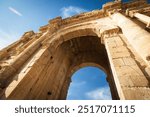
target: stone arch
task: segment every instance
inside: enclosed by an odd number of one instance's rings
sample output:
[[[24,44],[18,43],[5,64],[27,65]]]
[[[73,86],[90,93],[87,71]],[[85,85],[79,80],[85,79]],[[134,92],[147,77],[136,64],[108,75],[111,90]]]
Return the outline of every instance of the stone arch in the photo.
[[[77,75],[76,73],[82,69],[84,69],[88,67],[92,67],[93,70],[94,68],[98,69],[100,73],[105,74],[105,77],[101,77],[101,76],[95,79],[98,79],[94,81],[95,83],[103,79],[104,80],[106,84],[104,85],[109,86],[107,87],[112,88],[110,87],[110,83],[108,77],[109,79],[110,75],[109,70],[107,70],[97,63],[93,62],[86,62],[82,63],[73,67],[72,66],[68,72],[68,76],[67,76],[73,86],[74,82],[73,78],[74,79],[76,79],[72,76],[76,74]],[[88,84],[88,80],[84,79],[86,78],[82,76],[78,76],[82,78],[83,79],[79,81],[82,82],[87,82]],[[72,86],[70,85],[68,89],[67,95],[68,97],[69,91]],[[110,97],[111,95],[111,99],[113,95],[114,96],[112,93],[114,92],[111,92],[113,90],[111,89],[110,90],[111,94]],[[91,74],[89,77],[93,78],[94,74]],[[77,76],[76,78],[79,80],[79,79]],[[87,73],[84,73],[85,76]],[[113,99],[117,99],[114,97],[113,98]],[[76,92],[72,92],[70,93],[74,93]],[[87,83],[86,86],[84,87],[87,87]],[[76,90],[75,88],[72,89]],[[100,88],[100,87],[96,87],[99,88]],[[99,85],[100,86],[100,82]],[[83,93],[85,93],[84,91]],[[79,95],[78,93],[77,95]],[[89,86],[90,88],[90,85]]]
[[[113,76],[110,69],[107,55],[105,48],[105,46],[101,43],[101,39],[97,36],[99,35],[94,36],[96,35],[78,35],[78,37],[71,38],[65,41],[58,46],[60,46],[64,44],[69,43],[71,41],[80,40],[85,39],[88,43],[89,39],[89,38],[93,38],[92,41],[100,47],[100,50],[96,51],[94,49],[94,52],[90,53],[86,53],[82,54],[82,52],[78,53],[77,55],[73,57],[74,59],[75,60],[71,62],[74,64],[71,64],[67,72],[66,81],[65,80],[64,85],[60,94],[59,100],[60,99],[66,99],[68,89],[69,85],[69,83],[66,87],[66,85],[69,81],[70,84],[71,78],[70,80],[72,73],[82,67],[90,65],[90,66],[94,66],[99,68],[105,72],[107,76],[107,80],[111,88],[112,95],[113,99],[119,99],[118,96],[116,89],[116,87],[114,87],[113,80]],[[78,60],[78,55],[81,58],[79,59]],[[98,42],[96,42],[97,39]],[[79,44],[78,46],[80,48]],[[93,45],[92,45],[93,47],[95,46]],[[87,50],[88,52],[88,47]],[[102,53],[100,52],[103,51]],[[79,43],[79,41],[77,42]],[[95,43],[94,41],[95,40]],[[68,45],[67,46],[68,48]]]
[[[26,32],[18,41],[0,51],[0,99],[65,99],[67,88],[70,82],[70,81],[66,79],[68,70],[73,63],[77,64],[77,61],[84,63],[90,62],[99,64],[101,66],[105,66],[104,68],[110,71],[110,76],[109,81],[111,86],[113,90],[112,94],[115,95],[113,99],[150,99],[150,87],[149,82],[150,74],[149,53],[150,43],[149,39],[150,35],[147,31],[134,22],[134,20],[124,15],[126,11],[126,15],[134,14],[128,10],[134,6],[141,7],[138,5],[147,4],[145,1],[135,1],[130,3],[125,4],[121,2],[113,2],[103,5],[102,10],[98,10],[90,12],[77,15],[70,18],[65,19],[61,19],[60,17],[50,20],[48,25],[41,27],[39,33],[33,33],[33,31]],[[91,52],[91,50],[85,51],[77,55],[76,50],[73,54],[74,58],[71,57],[71,51],[67,53],[64,46],[60,46],[67,42],[69,43],[66,47],[70,47],[71,43],[74,43],[74,51],[79,45],[77,40],[80,38],[89,38],[81,43],[84,43],[84,47],[86,46],[85,42],[90,41],[89,45],[90,44],[100,44],[101,49],[95,48],[95,49],[100,51]],[[92,40],[92,42],[90,38],[98,38],[99,42]],[[92,49],[98,46],[92,45],[87,47]],[[100,57],[103,60],[109,60],[104,62],[98,61]],[[91,58],[96,61],[92,61],[88,58]],[[73,38],[75,41],[71,42]],[[120,22],[125,22],[123,24]],[[138,37],[134,35],[139,35]],[[139,8],[143,11],[143,9]],[[143,19],[142,17],[139,19]],[[80,60],[87,60],[83,61]]]
[[[77,71],[81,68],[83,68],[89,66],[96,67],[100,69],[107,75],[110,73],[106,72],[108,71],[104,69],[106,68],[104,68],[98,64],[97,64],[93,62],[89,62],[85,63],[82,63],[71,68],[69,72],[68,77],[69,78]]]
[[[90,22],[81,23],[77,24],[73,24],[68,27],[63,27],[56,32],[58,33],[55,33],[51,36],[50,36],[42,42],[43,45],[47,45],[54,49],[55,51],[56,49],[56,48],[64,42],[70,40],[70,39],[84,36],[98,36],[100,39],[100,41],[103,45],[103,38],[105,33],[108,37],[110,35],[110,31],[113,35],[114,34],[120,30],[118,26],[113,22],[109,19],[106,18],[105,20],[99,20],[99,22],[96,20],[94,20]]]
[[[84,36],[99,36],[100,38],[99,31],[99,26],[98,28],[95,22],[92,23],[86,23],[83,25],[72,25],[71,27],[67,28],[63,28],[59,30],[58,31],[56,34],[52,35],[52,38],[51,36],[45,40],[44,39],[43,45],[48,45],[52,47],[54,49],[55,49],[64,42],[70,40],[70,39]]]
[[[119,99],[116,89],[116,88],[113,83],[113,77],[111,73],[110,72],[109,68],[107,68],[103,66],[99,63],[92,61],[94,62],[89,61],[91,62],[85,62],[81,63],[71,66],[69,70],[68,71],[68,75],[66,76],[69,80],[71,83],[71,76],[77,71],[81,68],[88,67],[89,66],[96,67],[103,71],[106,75],[106,81],[107,81],[110,88],[112,98],[115,99]],[[66,97],[63,98],[66,99]]]
[[[59,93],[55,98],[56,92],[58,93],[55,88],[51,88],[51,89],[46,91],[45,94],[40,94],[44,92],[42,90],[38,92],[37,92],[36,88],[37,89],[41,83],[36,83],[40,77],[50,77],[42,75],[45,74],[42,70],[38,77],[36,74],[37,80],[34,81],[32,85],[36,85],[34,86],[30,87],[27,92],[26,91],[24,95],[16,95],[18,94],[13,92],[19,92],[19,87],[21,91],[22,89],[21,85],[23,82],[18,80],[18,84],[16,84],[12,93],[9,92],[9,86],[5,92],[8,95],[3,96],[3,98],[14,99],[23,99],[21,98],[30,99],[65,99],[67,95],[65,92],[68,90],[68,86],[65,86],[68,84],[69,86],[70,80],[66,79],[70,76],[66,75],[70,73],[69,69],[72,69],[72,67],[82,65],[88,65],[90,62],[93,66],[94,65],[98,66],[106,72],[108,77],[109,75],[109,80],[107,77],[108,82],[113,82],[112,78],[111,80],[110,78],[113,77],[110,70],[109,65],[108,59],[104,44],[102,42],[101,44],[102,39],[100,34],[99,33],[100,30],[99,25],[98,27],[96,23],[85,23],[84,25],[72,26],[68,28],[65,28],[58,30],[58,32],[51,36],[45,39],[42,43],[43,46],[46,45],[49,45],[44,48],[43,49],[42,53],[44,54],[39,56],[39,59],[41,62],[46,53],[46,55],[49,59],[46,60],[48,61],[52,61],[47,63],[52,66],[52,70],[53,69],[57,66],[57,61],[61,61],[58,56],[62,56],[66,54],[66,52],[62,46],[63,44],[67,43],[69,44],[65,46],[68,47],[74,38],[75,44],[76,47],[76,43],[81,43],[80,41],[75,41],[84,39],[84,41],[82,41],[82,43],[79,48],[82,47],[83,42],[87,42],[88,47],[84,48],[84,49],[93,47],[97,47],[98,48],[92,48],[97,50],[95,52],[95,50],[91,52],[88,53],[89,50],[85,50],[76,56],[77,59],[79,55],[79,57],[88,58],[84,60],[86,61],[79,61],[79,63],[72,61],[69,62],[74,62],[74,64],[68,63],[64,63],[67,65],[61,65],[66,67],[62,67],[58,70],[58,74],[60,74],[60,76],[56,76],[58,80],[58,77],[63,77],[64,80],[60,83],[62,86],[61,91],[59,91],[60,95]],[[37,72],[41,63],[38,63],[38,61],[35,61],[35,65],[33,67],[29,66],[31,68],[28,75],[21,79],[24,80],[28,80],[33,77],[31,74],[33,71],[34,73],[33,75]],[[68,57],[71,57],[67,55],[65,62],[68,62],[70,58]],[[118,93],[112,93],[115,94],[114,99],[118,99],[117,94]],[[116,89],[111,84],[112,90]],[[56,77],[53,73],[53,81],[55,77]],[[95,44],[90,47],[91,43]],[[13,78],[17,77],[18,79],[19,74]],[[50,69],[45,67],[42,69]],[[45,86],[40,86],[46,88],[46,84]],[[53,70],[54,73],[57,73],[55,72],[57,71]],[[38,54],[41,51],[37,51]],[[40,82],[45,82],[41,80]],[[59,69],[60,68],[55,68],[57,69]],[[40,93],[37,95],[35,94]],[[91,40],[90,41],[90,42],[87,41]],[[65,58],[66,57],[62,58],[65,59]],[[11,86],[12,88],[12,83]],[[48,84],[51,85],[53,84]]]
[[[45,94],[48,94],[50,96],[49,94],[54,95],[53,91],[48,91],[50,90],[46,91],[51,93],[45,93],[44,96],[41,97],[40,94],[36,96],[34,95],[37,93],[36,88],[39,87],[40,83],[38,84],[39,83],[36,84],[37,80],[41,78],[39,77],[49,77],[47,76],[43,76],[41,75],[45,73],[42,71],[41,71],[39,67],[41,65],[43,66],[41,62],[44,57],[47,56],[47,60],[44,61],[51,61],[50,63],[48,62],[52,67],[52,69],[56,67],[54,66],[57,65],[56,61],[58,61],[57,58],[57,54],[58,52],[58,56],[63,56],[65,53],[63,49],[61,49],[61,45],[63,45],[63,43],[70,42],[71,42],[72,39],[81,38],[87,39],[85,38],[87,37],[92,38],[96,38],[97,42],[94,42],[94,39],[90,42],[93,42],[96,44],[101,44],[97,46],[103,47],[102,48],[103,51],[105,49],[104,44],[101,43],[101,36],[99,32],[101,27],[101,28],[105,26],[101,25],[101,26],[100,25],[96,23],[98,22],[95,20],[89,23],[87,22],[75,25],[71,25],[67,27],[64,27],[58,30],[56,33],[52,34],[48,31],[41,37],[38,41],[43,39],[41,51],[38,49],[36,53],[37,53],[37,57],[34,55],[32,59],[32,57],[28,60],[32,60],[34,57],[36,58],[38,57],[37,61],[36,60],[32,66],[29,64],[28,66],[28,62],[26,65],[27,69],[30,68],[28,72],[23,76],[22,75],[21,81],[19,80],[14,85],[13,81],[8,87],[5,92],[5,95],[3,94],[2,98],[14,99],[23,99],[21,98],[30,99],[41,99],[39,98],[48,99],[65,99],[60,96],[54,97],[48,97]],[[90,63],[97,64],[101,66],[106,70],[107,68],[107,74],[111,74],[108,64],[107,62],[107,65],[104,65],[106,62],[103,63],[97,60],[99,59],[96,58],[100,57],[102,60],[104,56],[103,55],[99,56],[99,52],[101,53],[101,51],[98,52],[93,52],[89,54],[89,53],[82,57],[90,58],[88,57],[91,56],[96,57],[91,59],[95,60],[93,61],[87,59],[84,63]],[[19,92],[19,87],[21,91],[23,87],[20,87],[24,80],[28,80],[33,77],[35,77],[36,75],[35,81],[31,84],[36,86],[30,86],[26,92],[25,91],[24,95],[17,95],[17,92]],[[63,68],[60,70],[59,71],[61,75],[65,73],[62,72],[67,72],[68,74],[67,68]],[[17,73],[14,77],[14,79],[19,79],[19,78],[21,76],[18,74]],[[35,73],[40,70],[39,74],[39,76]],[[46,66],[41,69],[48,69]],[[72,67],[68,65],[71,63],[67,63],[68,67]],[[84,62],[82,61],[79,62],[83,62],[77,64],[81,64]],[[14,89],[12,90],[11,86],[12,87],[13,85]],[[107,59],[106,55],[105,57],[105,61]],[[38,56],[38,54],[39,52],[40,56]],[[22,71],[19,72],[22,74]],[[67,77],[69,76],[65,76],[63,77]],[[87,47],[90,48],[90,46]],[[82,54],[85,55],[85,53]],[[31,74],[32,72],[33,74],[33,75]],[[11,90],[9,88],[10,86]],[[42,90],[41,93],[43,93]],[[39,62],[40,60],[40,64]]]
[[[100,34],[103,33],[107,33],[106,31],[113,29],[114,33],[119,31],[117,26],[113,24],[109,25],[109,23],[108,22],[104,22],[102,25],[101,23],[99,24],[95,21],[92,22],[94,23],[84,23],[84,25],[78,25],[76,26],[72,25],[71,27],[60,30],[59,35],[58,34],[51,39],[50,45],[52,45],[49,47],[55,49],[51,51],[51,53],[54,53],[54,50],[56,50],[59,46],[68,41],[72,41],[70,40],[81,37],[87,37],[91,36],[96,37],[99,39],[99,44],[104,47],[103,49],[105,49],[104,45],[103,40],[103,35]],[[84,65],[84,66],[91,65],[96,66],[103,70],[107,75],[107,81],[108,81],[111,88],[112,95],[113,99],[119,99],[116,87],[114,85],[113,76],[110,69],[109,65],[109,61],[105,62],[104,61],[105,65],[96,61],[86,60],[88,61],[83,62],[83,61],[80,63],[76,63],[76,65],[71,66],[69,71],[67,72],[68,76],[65,76],[69,78],[70,78],[72,72],[71,73],[71,70],[78,68],[76,69],[78,69],[81,64],[81,66]],[[63,95],[61,98],[61,96],[58,98],[62,99],[66,99],[66,97],[64,97],[68,95]],[[108,59],[107,54],[106,52],[105,58],[106,57],[105,59]],[[101,57],[97,55],[95,55],[98,57]],[[103,61],[104,58],[100,60]],[[70,81],[71,80],[67,81],[70,82]],[[64,92],[63,90],[62,92]]]

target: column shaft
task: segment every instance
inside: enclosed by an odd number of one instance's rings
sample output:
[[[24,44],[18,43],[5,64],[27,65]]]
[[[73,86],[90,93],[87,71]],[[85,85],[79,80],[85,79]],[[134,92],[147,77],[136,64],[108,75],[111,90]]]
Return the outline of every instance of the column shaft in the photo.
[[[150,25],[150,17],[143,14],[138,13],[134,13],[134,17],[138,18],[138,19],[147,25],[148,28]]]
[[[150,56],[150,35],[147,31],[143,29],[132,21],[131,20],[127,18],[123,15],[122,14],[117,12],[118,13],[115,13],[111,16],[112,18],[122,30],[123,34],[125,35],[129,42],[141,57],[149,64],[149,62],[147,58],[149,58]]]
[[[112,81],[110,84],[116,86],[114,87],[110,87],[113,88],[112,94],[113,93],[117,93],[119,97],[120,100],[125,100],[123,99],[130,100],[136,100],[150,99],[150,94],[147,92],[150,92],[150,89],[149,82],[146,77],[142,70],[141,71],[140,67],[134,58],[132,51],[130,51],[124,42],[125,38],[123,34],[118,34],[118,37],[117,35],[113,37],[106,37],[104,40],[104,42],[106,49],[109,61],[113,76],[111,80],[114,81],[114,85]],[[117,90],[116,91],[116,92],[113,91]]]

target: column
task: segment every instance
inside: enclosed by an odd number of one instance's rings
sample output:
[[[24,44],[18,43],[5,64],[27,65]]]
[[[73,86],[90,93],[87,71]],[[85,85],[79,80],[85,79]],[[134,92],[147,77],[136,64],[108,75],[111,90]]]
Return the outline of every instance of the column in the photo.
[[[150,94],[147,92],[150,92],[150,89],[149,82],[146,77],[142,70],[141,71],[140,67],[134,58],[134,53],[130,51],[128,47],[127,48],[127,43],[124,42],[125,38],[123,34],[116,34],[118,35],[110,36],[104,36],[104,42],[108,57],[109,61],[113,76],[110,80],[114,82],[109,82],[111,86],[112,89],[115,85],[115,87],[112,92],[112,93],[118,93],[119,99],[122,100],[126,99],[127,100],[139,100],[150,99]],[[114,92],[116,88],[117,90],[118,91]],[[113,99],[115,98],[117,97],[113,97]],[[117,94],[113,94],[115,95]]]
[[[138,19],[147,25],[148,28],[150,25],[150,17],[143,14],[138,13],[134,13],[134,17],[138,18]]]
[[[117,13],[114,13],[111,17],[117,24],[122,30],[123,34],[125,35],[129,42],[137,52],[143,59],[144,61],[145,59],[145,63],[146,61],[149,66],[150,64],[150,62],[148,58],[150,58],[150,35],[147,31],[143,29],[132,21],[120,13],[119,12],[115,12]]]

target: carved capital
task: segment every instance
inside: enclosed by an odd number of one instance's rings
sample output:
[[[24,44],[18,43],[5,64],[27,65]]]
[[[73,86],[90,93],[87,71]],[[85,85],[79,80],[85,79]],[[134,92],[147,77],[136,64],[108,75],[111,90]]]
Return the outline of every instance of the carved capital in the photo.
[[[128,14],[132,14],[130,13],[132,10],[136,10],[138,8],[134,7],[132,8],[130,8],[126,9],[126,13],[124,13],[128,16],[131,16]]]
[[[118,28],[105,29],[101,29],[100,31],[101,39],[101,43],[105,44],[104,43],[104,40],[108,38],[117,36],[119,32],[119,28],[117,27]]]
[[[138,13],[138,10],[131,10],[133,11],[129,11],[128,15],[132,18],[133,18],[135,13]]]

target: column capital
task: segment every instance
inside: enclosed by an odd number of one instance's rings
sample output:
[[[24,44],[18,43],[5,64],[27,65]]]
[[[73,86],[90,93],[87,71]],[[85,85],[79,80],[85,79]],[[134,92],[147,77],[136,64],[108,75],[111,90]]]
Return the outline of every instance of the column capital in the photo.
[[[118,28],[120,27],[115,27],[113,28],[109,28],[103,29],[105,28],[101,29],[100,29],[101,43],[105,44],[104,43],[104,41],[107,37],[108,38],[114,37],[118,35],[120,29]]]

